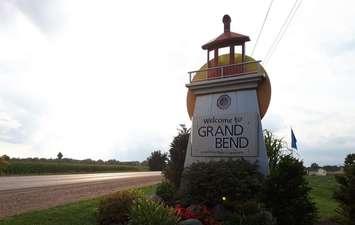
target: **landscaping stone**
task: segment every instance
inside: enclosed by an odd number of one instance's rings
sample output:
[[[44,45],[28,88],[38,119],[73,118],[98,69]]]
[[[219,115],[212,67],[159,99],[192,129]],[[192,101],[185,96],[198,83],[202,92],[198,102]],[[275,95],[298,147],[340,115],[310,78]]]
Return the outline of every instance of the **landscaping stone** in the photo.
[[[177,225],[203,225],[202,222],[197,219],[188,219],[186,220],[182,221]]]
[[[217,204],[212,210],[214,217],[215,218],[218,220],[223,220],[228,216],[230,212],[227,210],[226,210],[224,206],[220,204]]]
[[[333,221],[329,220],[323,220],[318,223],[316,224],[319,225],[339,225],[339,224]]]
[[[187,206],[187,210],[189,210],[189,211],[194,213],[197,214],[201,212],[202,210],[202,209],[201,205],[194,204],[190,205],[188,208]]]
[[[163,202],[163,199],[159,196],[155,194],[153,195],[151,195],[150,198],[152,201],[160,203],[161,202]]]

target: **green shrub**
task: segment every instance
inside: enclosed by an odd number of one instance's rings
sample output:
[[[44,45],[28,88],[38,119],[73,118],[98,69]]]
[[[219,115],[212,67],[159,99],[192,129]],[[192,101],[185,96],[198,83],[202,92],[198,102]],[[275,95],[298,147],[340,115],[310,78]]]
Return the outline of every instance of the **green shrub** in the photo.
[[[99,203],[97,217],[97,221],[99,225],[126,225],[129,220],[129,212],[132,206],[134,201],[140,198],[141,194],[139,192],[132,190],[128,191],[122,191],[112,194],[105,198]]]
[[[263,177],[257,170],[257,166],[244,160],[238,160],[234,161],[231,160],[227,161],[220,161],[202,162],[194,163],[183,172],[184,186],[181,190],[186,199],[186,203],[214,205],[223,202],[222,198],[230,202],[239,201],[244,201],[257,198],[262,186],[263,181]]]
[[[266,181],[265,187],[263,195],[263,200],[266,206],[272,213],[272,214],[277,220],[277,225],[310,225],[314,224],[317,218],[317,213],[315,205],[311,200],[309,194],[311,189],[305,179],[305,169],[302,162],[290,156],[282,156],[274,169],[270,174]]]
[[[135,202],[130,211],[130,216],[129,225],[175,225],[179,222],[179,218],[175,214],[174,210],[163,205],[150,200],[144,198],[140,198]]]
[[[345,225],[355,225],[355,154],[350,154],[345,158],[344,169],[344,175],[338,176],[336,178],[337,183],[339,184],[339,188],[335,191],[334,196],[337,201],[338,201],[339,205],[339,209],[337,209],[338,219],[337,217],[339,223]]]
[[[170,183],[166,182],[159,183],[156,189],[156,194],[160,197],[161,197],[164,202],[169,205],[173,204],[173,202],[176,191],[175,187]]]
[[[223,224],[224,225],[234,225],[238,224],[253,225],[274,225],[275,221],[272,215],[269,211],[267,211],[261,207],[260,203],[257,202],[252,200],[252,201],[239,202],[238,201],[236,206],[235,207],[234,211],[226,220]]]
[[[190,134],[190,129],[188,129],[183,125],[181,125],[181,129],[179,129],[179,134],[175,137],[170,145],[169,154],[169,159],[166,167],[164,171],[163,172],[166,179],[171,183],[178,189],[180,185],[182,173],[183,172],[186,153],[189,138]]]

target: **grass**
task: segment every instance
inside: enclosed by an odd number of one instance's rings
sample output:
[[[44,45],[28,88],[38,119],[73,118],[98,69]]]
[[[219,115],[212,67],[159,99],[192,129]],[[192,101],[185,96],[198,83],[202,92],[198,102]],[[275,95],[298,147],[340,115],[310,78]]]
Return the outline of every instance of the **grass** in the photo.
[[[86,200],[57,207],[44,210],[27,213],[12,217],[6,218],[4,220],[0,220],[0,225],[96,225],[96,212],[98,204],[101,198],[94,198],[96,199]],[[319,211],[320,219],[325,220],[333,219],[336,215],[335,210],[338,206],[336,202],[332,197],[337,185],[334,176],[306,176],[307,180],[312,188],[311,195],[312,199],[314,200]],[[156,186],[143,187],[142,190],[146,195],[154,194]]]
[[[0,225],[96,225],[96,212],[99,201],[103,198],[96,198],[94,199],[86,200],[68,204],[44,210],[36,211],[23,214],[7,218],[0,220]],[[156,185],[140,188],[144,193],[146,195],[150,195],[156,192],[155,191]]]
[[[63,162],[55,161],[51,162],[35,161],[24,161],[10,161],[9,165],[2,171],[6,175],[30,175],[53,174],[68,174],[79,173],[114,172],[119,172],[140,171],[144,171],[148,169],[142,166],[120,165],[114,165],[92,164],[85,163],[67,162]]]
[[[333,199],[333,194],[337,186],[337,184],[334,176],[307,176],[307,179],[311,187],[312,187],[311,196],[315,203],[319,211],[319,215],[321,220],[326,220],[334,218],[336,216],[336,212],[335,211],[338,206],[337,202]]]

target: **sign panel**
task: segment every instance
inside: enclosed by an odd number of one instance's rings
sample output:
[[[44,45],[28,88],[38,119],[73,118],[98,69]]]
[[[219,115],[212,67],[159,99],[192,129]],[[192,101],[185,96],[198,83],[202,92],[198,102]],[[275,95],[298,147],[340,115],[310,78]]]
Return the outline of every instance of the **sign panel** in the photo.
[[[258,154],[258,117],[257,113],[237,113],[239,114],[218,115],[202,116],[193,118],[192,141],[192,156],[201,157],[256,157]]]

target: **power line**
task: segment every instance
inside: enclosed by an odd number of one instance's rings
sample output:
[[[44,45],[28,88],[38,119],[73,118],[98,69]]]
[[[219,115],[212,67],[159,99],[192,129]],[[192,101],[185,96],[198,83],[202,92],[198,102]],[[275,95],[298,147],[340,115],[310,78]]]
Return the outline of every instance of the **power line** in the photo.
[[[268,50],[264,59],[265,65],[269,61],[274,52],[275,52],[278,45],[282,39],[288,28],[295,15],[303,0],[296,0],[291,9],[288,15],[285,20],[272,44]]]
[[[274,1],[275,0],[271,0],[267,11],[261,27],[255,43],[251,54],[252,57],[257,46],[258,42],[260,38],[264,27],[269,14],[271,8]]]
[[[268,62],[269,61],[276,50],[283,37],[290,25],[297,11],[302,3],[303,0],[301,0],[293,12],[293,13],[288,22],[285,29],[283,31],[280,37],[276,43],[274,48],[272,52],[270,54],[267,60],[266,61],[267,64]]]
[[[291,23],[298,9],[302,3],[303,0],[296,0],[287,17],[279,32],[270,48],[269,49],[264,59],[265,64],[267,64],[272,56],[276,50],[283,37]]]
[[[284,22],[280,28],[280,29],[274,40],[272,44],[268,50],[266,55],[264,59],[268,58],[269,55],[275,46],[276,42],[278,41],[280,36],[281,36],[281,34],[285,28],[288,23],[289,20],[293,12],[296,7],[299,0],[296,0],[293,5],[286,18]]]
[[[274,49],[276,47],[276,43],[279,41],[281,36],[287,25],[288,24],[291,17],[296,8],[297,4],[299,0],[296,0],[293,5],[286,18],[274,40],[272,44],[268,50],[265,57],[264,56],[264,61],[267,61],[271,53]]]

